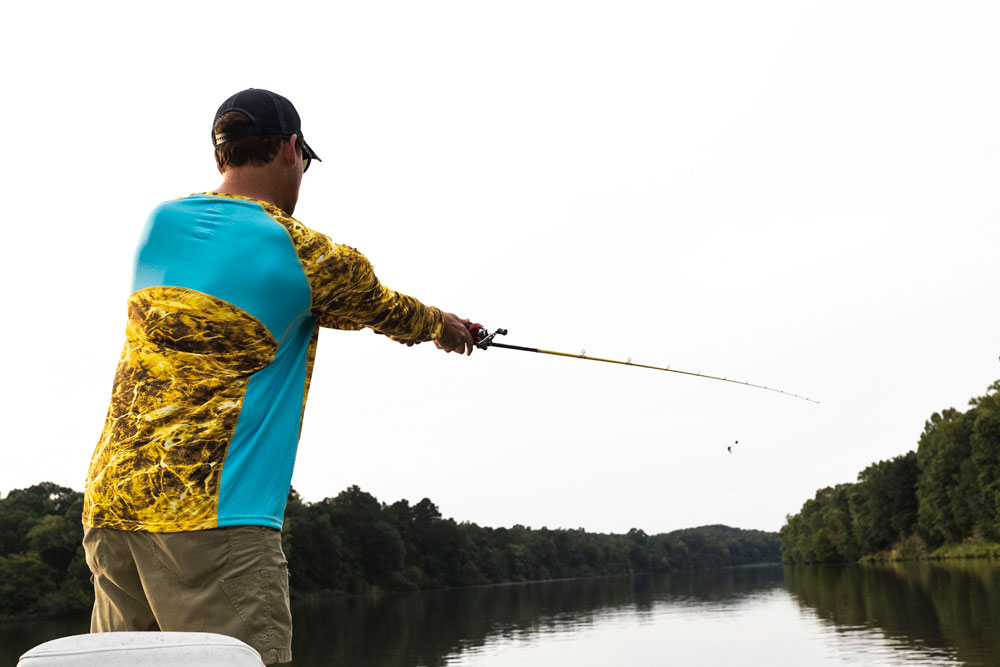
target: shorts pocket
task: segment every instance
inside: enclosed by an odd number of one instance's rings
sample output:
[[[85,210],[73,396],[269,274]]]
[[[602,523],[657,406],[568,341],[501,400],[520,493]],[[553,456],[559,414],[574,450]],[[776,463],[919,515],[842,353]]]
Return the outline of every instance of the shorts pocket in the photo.
[[[159,565],[171,573],[184,584],[196,585],[226,565],[230,559],[230,536],[226,529],[213,529],[209,530],[177,533],[147,533],[153,554]]]
[[[85,531],[82,543],[85,551],[85,561],[92,574],[91,581],[93,581],[93,575],[99,574],[107,567],[106,558],[102,557],[100,552],[104,551],[104,544],[99,529],[89,528],[88,526]]]
[[[235,610],[245,625],[251,644],[263,655],[277,651],[280,656],[291,649],[291,618],[288,596],[288,576],[286,567],[269,567],[264,569],[221,581],[220,585]]]

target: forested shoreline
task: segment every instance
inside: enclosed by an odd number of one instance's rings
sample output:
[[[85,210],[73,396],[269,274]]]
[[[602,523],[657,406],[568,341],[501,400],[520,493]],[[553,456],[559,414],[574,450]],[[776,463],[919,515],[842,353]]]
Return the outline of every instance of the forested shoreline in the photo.
[[[649,536],[636,528],[625,534],[590,533],[582,529],[490,528],[442,517],[438,508],[427,498],[412,506],[406,499],[387,505],[354,485],[336,496],[315,503],[305,502],[292,490],[286,509],[282,539],[289,566],[292,599],[316,596],[390,592],[499,583],[776,563],[781,558],[778,534],[714,525]],[[85,613],[92,605],[93,593],[82,547],[82,492],[47,482],[14,491],[0,500],[0,621],[30,618],[55,618]]]
[[[820,563],[960,557],[1000,556],[1000,379],[988,388],[986,395],[971,399],[965,413],[952,408],[933,414],[926,423],[916,450],[866,467],[858,476],[857,481],[819,490],[797,514],[788,516],[780,534],[783,563]]]

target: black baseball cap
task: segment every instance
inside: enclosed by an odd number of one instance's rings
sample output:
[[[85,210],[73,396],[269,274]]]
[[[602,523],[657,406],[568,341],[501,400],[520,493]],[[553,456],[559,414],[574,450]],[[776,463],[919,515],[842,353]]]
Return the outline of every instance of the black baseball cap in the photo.
[[[302,138],[300,117],[292,104],[287,98],[267,90],[250,88],[232,95],[219,108],[213,121],[213,147],[225,143],[250,136],[266,136],[270,135],[287,136],[295,134]],[[214,124],[220,117],[229,112],[241,112],[250,119],[251,124],[226,133],[214,134]],[[322,161],[319,157],[303,139],[303,157],[311,160]]]

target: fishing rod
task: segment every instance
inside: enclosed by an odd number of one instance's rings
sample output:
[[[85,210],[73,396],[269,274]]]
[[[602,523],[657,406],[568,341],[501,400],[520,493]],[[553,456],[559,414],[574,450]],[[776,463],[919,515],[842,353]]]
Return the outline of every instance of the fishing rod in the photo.
[[[507,329],[498,328],[491,333],[482,324],[469,324],[468,328],[474,339],[476,347],[483,350],[493,347],[565,357],[581,359],[656,370],[720,381],[766,390],[818,404],[821,402],[813,399],[776,388],[749,382],[695,372],[636,363],[629,358],[625,361],[589,356],[585,355],[585,349],[579,354],[575,354],[496,342],[495,337],[499,335],[504,335],[508,333]]]

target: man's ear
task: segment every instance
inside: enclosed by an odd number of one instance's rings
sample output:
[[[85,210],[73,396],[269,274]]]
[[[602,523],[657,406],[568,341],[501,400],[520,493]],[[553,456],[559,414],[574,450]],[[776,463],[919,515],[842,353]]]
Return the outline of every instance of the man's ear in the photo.
[[[281,147],[281,155],[287,164],[294,164],[297,160],[297,153],[295,148],[298,136],[299,135],[294,134],[290,136],[287,142],[282,142]]]

